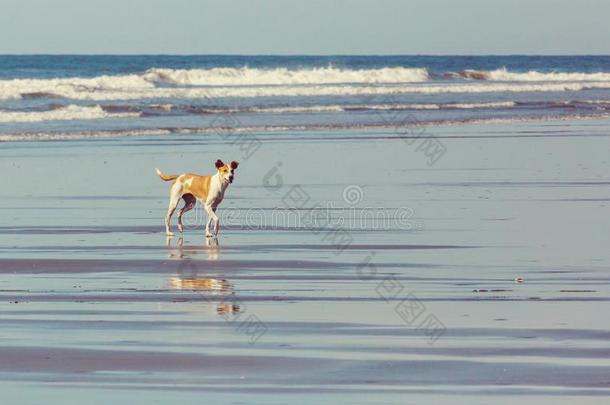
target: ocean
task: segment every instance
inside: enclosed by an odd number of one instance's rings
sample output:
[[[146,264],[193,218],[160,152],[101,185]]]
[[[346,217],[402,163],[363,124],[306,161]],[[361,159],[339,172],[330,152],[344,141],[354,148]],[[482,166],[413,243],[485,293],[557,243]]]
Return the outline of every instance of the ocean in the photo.
[[[81,139],[145,134],[202,133],[228,128],[239,131],[285,131],[319,129],[362,129],[387,126],[438,125],[468,123],[603,118],[610,114],[610,56],[214,56],[90,56],[56,55],[16,56],[0,56],[0,141]]]

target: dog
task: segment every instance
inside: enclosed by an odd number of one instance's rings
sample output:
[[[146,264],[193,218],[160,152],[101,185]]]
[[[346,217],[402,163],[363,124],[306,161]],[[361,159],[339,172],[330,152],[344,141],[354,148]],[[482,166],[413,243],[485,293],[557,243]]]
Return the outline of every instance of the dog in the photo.
[[[235,176],[235,172],[239,165],[238,161],[233,161],[229,164],[225,164],[222,160],[218,159],[215,163],[217,171],[215,175],[200,175],[189,173],[178,175],[165,175],[157,167],[156,172],[163,181],[174,181],[170,189],[170,200],[168,210],[164,220],[166,230],[166,234],[169,238],[174,235],[171,231],[170,226],[170,220],[179,203],[180,199],[184,199],[185,205],[178,213],[178,228],[181,233],[183,232],[182,216],[193,208],[198,200],[202,204],[208,216],[205,231],[206,237],[210,238],[218,236],[219,228],[219,219],[216,214],[216,210],[218,206],[223,200],[226,189],[234,180]],[[209,229],[212,224],[212,230]]]

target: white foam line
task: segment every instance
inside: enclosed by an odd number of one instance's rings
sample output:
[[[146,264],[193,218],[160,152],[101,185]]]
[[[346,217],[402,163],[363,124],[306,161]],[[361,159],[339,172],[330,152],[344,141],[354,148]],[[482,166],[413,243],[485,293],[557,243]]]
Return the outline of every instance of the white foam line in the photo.
[[[391,83],[422,82],[429,79],[428,71],[424,68],[389,67],[374,69],[342,69],[330,66],[326,67],[301,69],[274,68],[268,69],[247,68],[249,67],[237,68],[185,69],[163,69],[157,68],[149,69],[143,76],[147,81],[183,85],[232,86],[253,85],[257,86],[276,85],[328,84],[349,83],[362,83],[366,84],[379,83]]]
[[[225,129],[208,127],[194,128],[166,128],[146,129],[142,128],[118,131],[93,131],[71,132],[52,132],[12,133],[0,134],[0,142],[31,141],[51,141],[97,139],[114,138],[132,136],[149,136],[179,134],[204,134],[237,133],[283,132],[294,131],[371,129],[378,128],[405,128],[409,126],[399,126],[382,123],[377,124],[353,125],[297,125],[275,126],[260,126],[229,128]],[[420,122],[417,126],[435,127],[457,125],[502,124],[534,122],[563,121],[576,121],[602,119],[610,118],[610,114],[602,115],[541,116],[537,117],[472,119],[466,120],[454,120],[427,122]]]
[[[92,106],[85,106],[69,105],[54,110],[26,112],[22,111],[6,111],[0,110],[0,123],[23,123],[27,122],[31,123],[36,122],[66,120],[89,120],[109,118],[116,118],[139,117],[140,113],[109,113],[103,110],[100,105]]]

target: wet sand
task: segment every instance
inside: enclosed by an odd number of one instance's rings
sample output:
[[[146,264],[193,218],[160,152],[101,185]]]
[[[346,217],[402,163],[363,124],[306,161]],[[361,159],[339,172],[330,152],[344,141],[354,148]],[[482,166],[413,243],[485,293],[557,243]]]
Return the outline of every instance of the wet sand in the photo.
[[[405,403],[607,403],[610,392],[610,281],[608,245],[610,186],[609,122],[585,121],[443,127],[428,130],[445,145],[447,152],[431,167],[425,155],[388,128],[364,132],[254,133],[264,144],[248,159],[231,137],[184,135],[79,141],[0,143],[0,170],[3,175],[0,226],[0,384],[6,403],[94,403],[202,403]],[[219,210],[222,231],[217,241],[204,239],[201,209],[185,215],[186,232],[167,241],[161,221],[167,205],[168,184],[155,177],[154,166],[168,173],[188,171],[210,172],[216,158],[242,160],[236,179]],[[332,220],[309,221],[311,213],[327,213]],[[304,192],[308,200],[294,198],[291,189]]]

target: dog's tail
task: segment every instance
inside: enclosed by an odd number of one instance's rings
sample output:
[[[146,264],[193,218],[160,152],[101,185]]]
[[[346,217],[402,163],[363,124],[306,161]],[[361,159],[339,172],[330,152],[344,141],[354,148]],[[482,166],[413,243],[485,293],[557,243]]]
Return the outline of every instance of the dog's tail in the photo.
[[[156,172],[160,178],[164,181],[169,181],[174,180],[178,178],[178,175],[166,175],[161,172],[158,168],[155,168]]]

